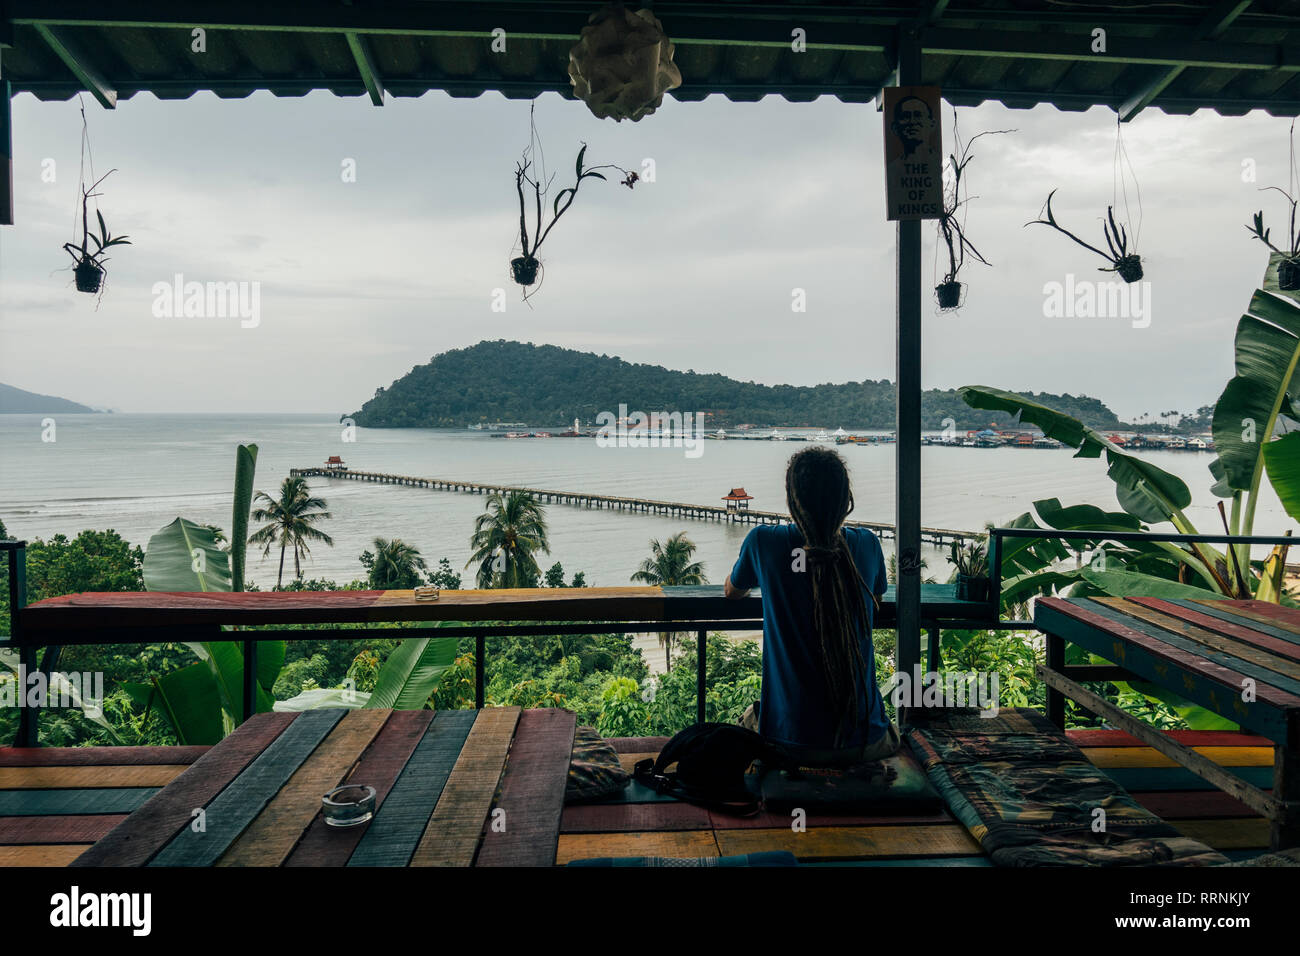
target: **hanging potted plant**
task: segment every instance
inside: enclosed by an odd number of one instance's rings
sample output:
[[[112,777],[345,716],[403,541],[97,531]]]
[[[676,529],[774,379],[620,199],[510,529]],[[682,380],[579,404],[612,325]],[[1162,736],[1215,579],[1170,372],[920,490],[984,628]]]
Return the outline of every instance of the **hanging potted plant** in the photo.
[[[973,541],[964,547],[954,540],[950,547],[949,561],[954,566],[956,587],[954,596],[956,600],[977,601],[988,601],[990,594],[991,584],[986,546],[980,541]]]
[[[1107,215],[1103,223],[1103,233],[1108,247],[1109,253],[1084,241],[1058,224],[1051,209],[1051,202],[1056,190],[1052,190],[1045,204],[1045,217],[1026,224],[1040,224],[1047,225],[1062,233],[1084,248],[1096,253],[1112,264],[1098,270],[1116,272],[1127,284],[1143,279],[1143,270],[1140,257],[1135,250],[1129,251],[1129,233],[1125,224],[1116,222],[1113,206],[1107,206]]]
[[[964,285],[957,279],[968,252],[976,260],[985,265],[991,265],[970,242],[964,231],[964,208],[970,200],[963,182],[965,169],[972,159],[969,148],[982,136],[1013,132],[1015,130],[989,130],[978,134],[964,144],[957,131],[957,114],[954,108],[953,132],[956,149],[949,157],[948,167],[950,175],[945,185],[942,211],[937,221],[937,231],[947,250],[948,265],[942,281],[934,289],[940,311],[953,311],[964,303]]]
[[[62,247],[73,257],[75,282],[77,291],[92,294],[99,294],[106,272],[106,251],[113,246],[131,244],[126,236],[113,237],[108,229],[102,214],[97,208],[96,214],[99,230],[98,234],[89,228],[89,201],[101,195],[95,189],[115,170],[111,170],[89,187],[82,187],[82,237],[80,245],[69,242]]]
[[[636,173],[611,164],[594,167],[583,166],[587,147],[585,143],[580,148],[575,163],[575,183],[555,195],[551,208],[552,212],[548,223],[544,218],[544,203],[553,177],[547,177],[544,171],[535,164],[533,157],[539,153],[535,123],[532,123],[532,142],[515,168],[516,189],[519,203],[519,243],[522,253],[510,261],[513,280],[526,289],[534,285],[537,280],[541,263],[536,256],[545,239],[558,221],[571,206],[583,181],[588,178],[607,179],[599,170],[614,169],[625,175],[620,184],[632,189],[639,178]],[[530,237],[526,194],[530,189],[533,195],[534,219]],[[525,292],[525,300],[532,293]]]
[[[1282,193],[1290,204],[1288,238],[1283,249],[1274,245],[1270,239],[1270,230],[1264,226],[1262,209],[1254,215],[1253,226],[1246,227],[1255,238],[1263,242],[1274,253],[1271,257],[1277,259],[1277,271],[1279,288],[1283,291],[1293,291],[1300,290],[1300,232],[1297,228],[1297,200],[1278,187],[1266,187]]]

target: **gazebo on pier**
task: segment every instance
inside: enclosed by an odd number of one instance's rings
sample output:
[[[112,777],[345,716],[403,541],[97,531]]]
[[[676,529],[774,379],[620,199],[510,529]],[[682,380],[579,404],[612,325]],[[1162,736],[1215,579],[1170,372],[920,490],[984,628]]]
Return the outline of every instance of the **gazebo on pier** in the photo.
[[[748,502],[753,499],[753,496],[747,493],[743,487],[732,488],[727,495],[721,499],[727,503],[726,506],[728,512],[735,512],[741,510],[748,510]]]
[[[331,455],[326,460],[324,465],[327,470],[346,470],[346,465],[341,457],[337,455]]]

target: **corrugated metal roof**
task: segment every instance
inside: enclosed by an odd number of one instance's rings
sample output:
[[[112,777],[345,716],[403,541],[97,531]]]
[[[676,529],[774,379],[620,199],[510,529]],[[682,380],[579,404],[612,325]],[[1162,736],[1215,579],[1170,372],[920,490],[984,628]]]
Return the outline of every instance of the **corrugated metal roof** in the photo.
[[[897,26],[939,8],[941,14],[922,28],[924,82],[940,85],[948,102],[963,106],[995,99],[1015,108],[1051,103],[1065,110],[1101,104],[1134,112],[1146,103],[1174,114],[1206,107],[1237,115],[1259,107],[1277,115],[1300,115],[1300,4],[1295,0],[1200,0],[1139,5],[1058,0],[967,0],[879,3],[790,0],[783,2],[654,3],[653,8],[675,46],[684,85],[670,94],[678,100],[698,100],[715,93],[743,102],[775,94],[798,102],[829,94],[847,102],[869,102],[890,79]],[[344,96],[366,95],[361,62],[346,34],[359,37],[387,94],[414,97],[433,89],[468,97],[494,90],[512,98],[530,98],[548,90],[568,93],[567,53],[596,3],[562,3],[539,0],[327,0],[307,5],[280,0],[178,3],[155,0],[0,0],[0,44],[0,66],[15,92],[29,91],[42,99],[66,99],[98,81],[122,99],[147,90],[164,99],[184,98],[208,89],[223,97],[242,97],[260,89],[288,97],[323,88]],[[191,30],[206,28],[206,53],[191,52]],[[506,29],[506,52],[492,52],[492,28]],[[806,32],[808,51],[793,52],[790,39],[795,28]],[[1106,52],[1093,52],[1096,29],[1106,30]]]

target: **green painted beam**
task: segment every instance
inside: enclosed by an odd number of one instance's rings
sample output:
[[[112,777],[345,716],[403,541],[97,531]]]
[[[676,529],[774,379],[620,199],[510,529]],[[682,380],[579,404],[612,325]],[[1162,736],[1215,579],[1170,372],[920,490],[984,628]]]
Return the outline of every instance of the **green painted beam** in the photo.
[[[91,63],[78,44],[60,30],[43,24],[34,24],[36,31],[69,69],[86,90],[90,92],[107,110],[115,108],[117,96],[116,92]]]
[[[384,94],[382,77],[374,61],[373,53],[365,36],[349,31],[345,37],[367,91],[374,105],[382,107]]]
[[[1176,66],[1158,72],[1125,100],[1118,111],[1120,120],[1126,122],[1131,120],[1183,73],[1185,66]],[[1197,39],[1211,39],[1218,36],[1250,7],[1254,0],[1221,0],[1206,16],[1195,33]]]

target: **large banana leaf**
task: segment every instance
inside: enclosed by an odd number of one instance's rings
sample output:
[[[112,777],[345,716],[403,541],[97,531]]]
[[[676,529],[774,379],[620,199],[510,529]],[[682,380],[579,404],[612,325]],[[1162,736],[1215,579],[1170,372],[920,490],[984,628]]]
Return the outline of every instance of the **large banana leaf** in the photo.
[[[230,547],[230,566],[233,591],[240,592],[244,590],[245,561],[249,518],[254,487],[255,467],[258,448],[255,444],[237,446]]]
[[[232,589],[228,556],[220,547],[211,529],[177,516],[174,521],[155,533],[149,540],[143,563],[143,577],[146,590],[157,592],[228,592]]]
[[[1212,428],[1218,460],[1210,469],[1229,489],[1253,492],[1258,488],[1266,448],[1271,444],[1279,415],[1297,416],[1292,403],[1297,394],[1297,369],[1300,364],[1300,305],[1290,300],[1258,289],[1252,298],[1248,311],[1239,321],[1235,339],[1235,376],[1229,381],[1215,407]]]
[[[455,661],[457,641],[450,638],[410,638],[403,641],[392,653],[379,672],[374,689],[365,706],[371,708],[422,709],[438,683],[442,673]]]
[[[1076,419],[1016,393],[985,386],[965,386],[958,390],[964,401],[973,408],[1008,412],[1039,427],[1045,435],[1076,449],[1076,457],[1097,458],[1104,452],[1108,463],[1108,476],[1115,482],[1118,501],[1126,512],[1144,522],[1170,521],[1181,528],[1186,524],[1181,511],[1191,503],[1191,492],[1183,481],[1147,461],[1125,451],[1100,433]]]
[[[1287,512],[1292,518],[1300,520],[1300,431],[1292,431],[1276,440],[1264,443],[1263,448],[1265,468],[1270,482]]]
[[[213,678],[207,662],[198,661],[144,684],[123,683],[124,688],[136,704],[146,710],[157,710],[173,728],[180,743],[184,745],[219,743],[227,732],[219,686]]]
[[[1167,599],[1222,599],[1223,595],[1219,592],[1128,570],[1099,570],[1086,565],[1079,570],[1079,577],[1109,595],[1121,597],[1153,597]]]
[[[344,688],[317,688],[304,691],[292,698],[282,701],[275,701],[273,709],[278,712],[296,712],[324,708],[364,708],[372,695],[368,692],[355,691]]]
[[[1283,291],[1280,287],[1278,272],[1280,264],[1284,258],[1280,253],[1270,252],[1269,261],[1261,287],[1266,291],[1290,298],[1300,303],[1300,290]]]

